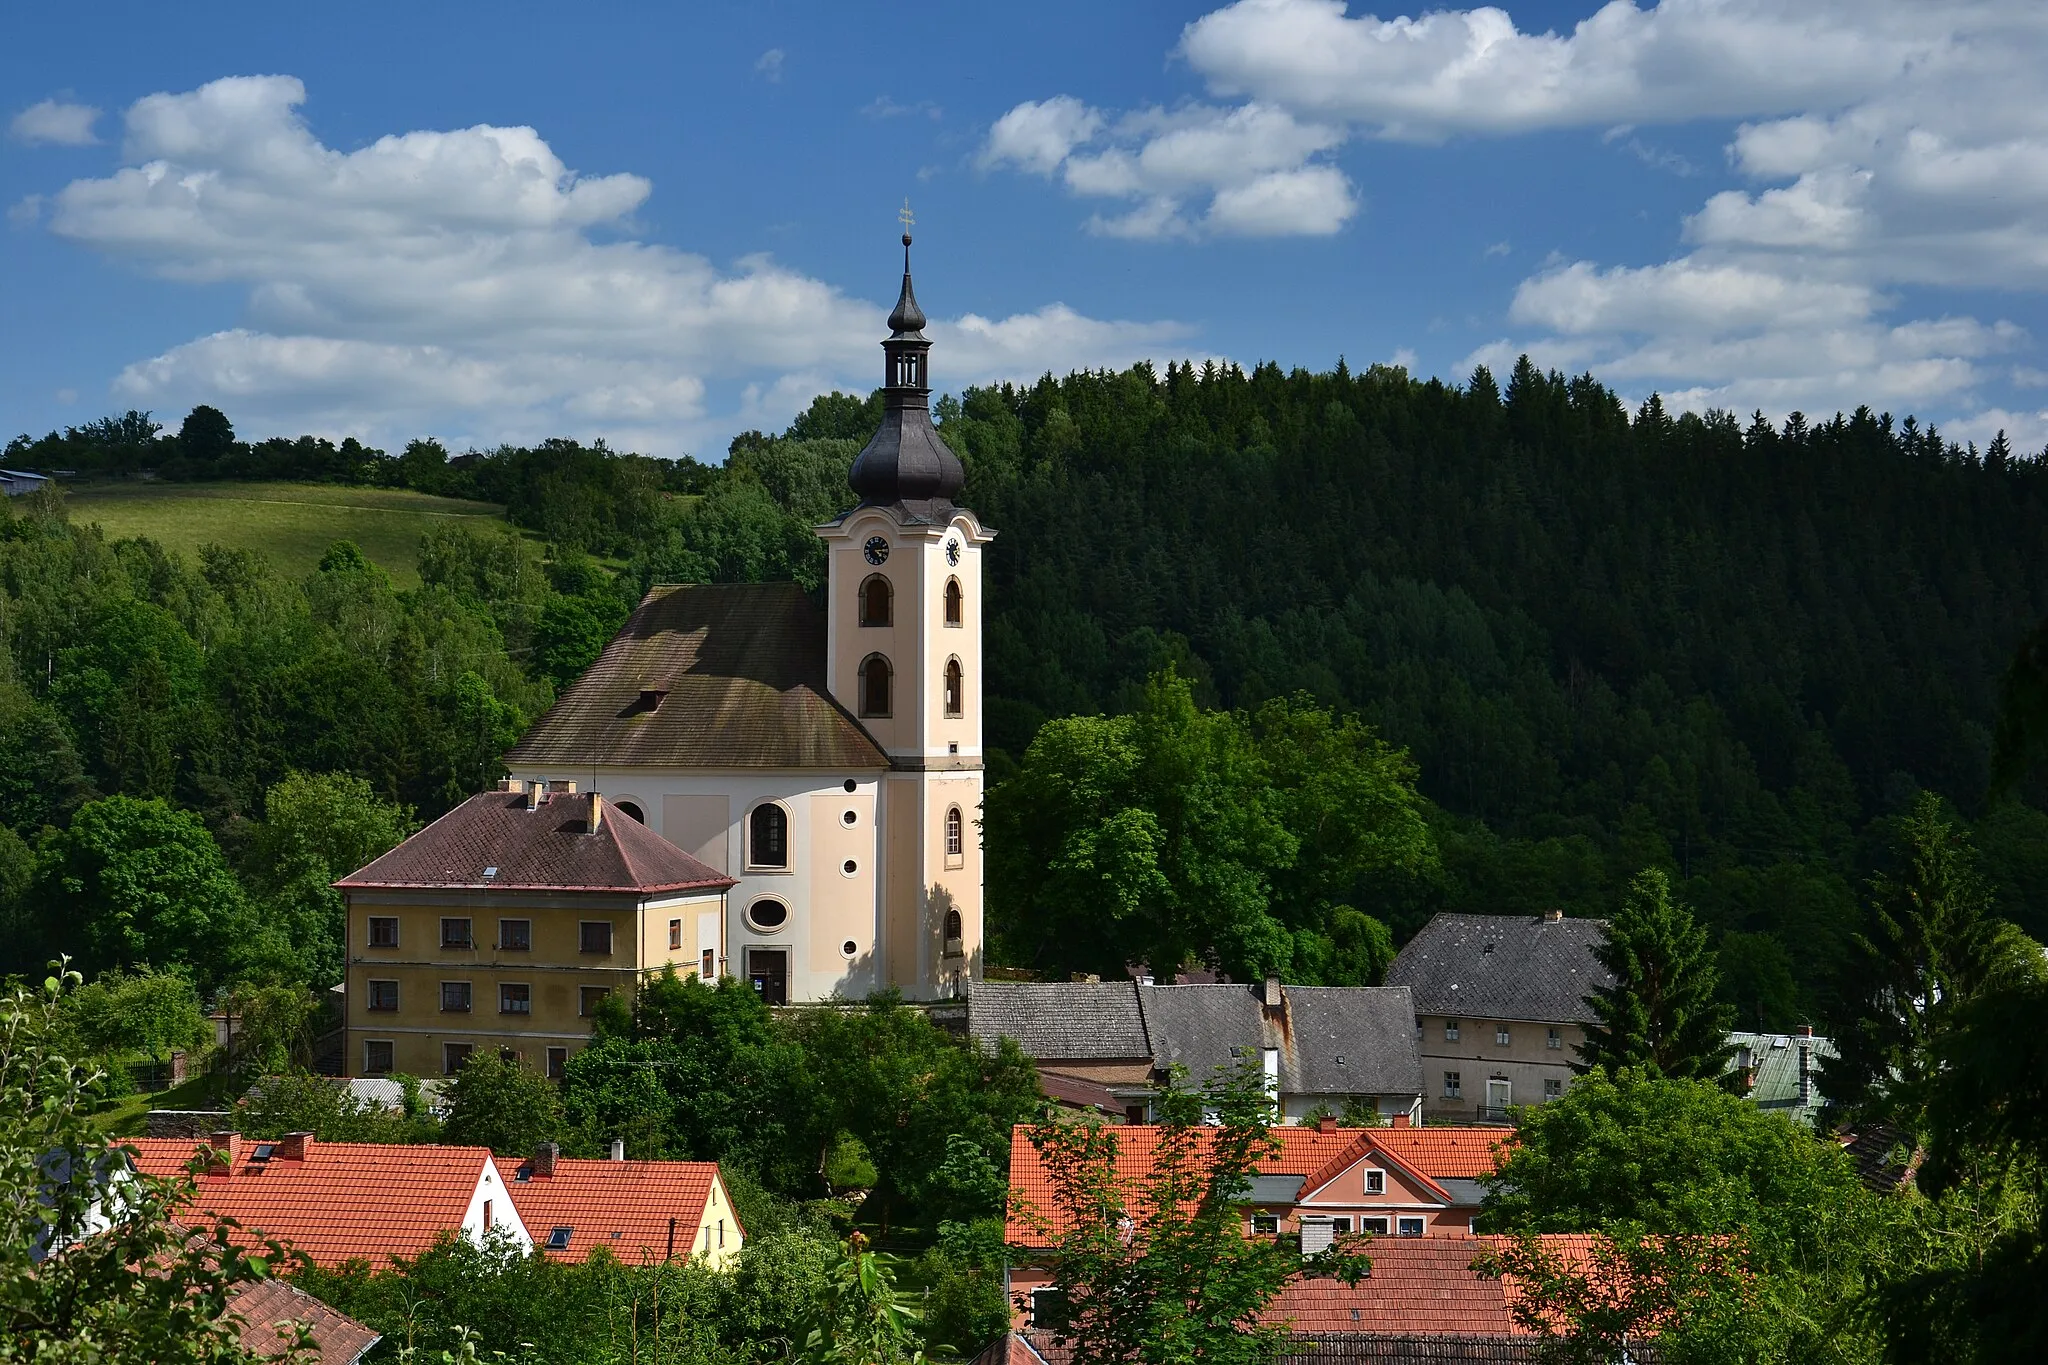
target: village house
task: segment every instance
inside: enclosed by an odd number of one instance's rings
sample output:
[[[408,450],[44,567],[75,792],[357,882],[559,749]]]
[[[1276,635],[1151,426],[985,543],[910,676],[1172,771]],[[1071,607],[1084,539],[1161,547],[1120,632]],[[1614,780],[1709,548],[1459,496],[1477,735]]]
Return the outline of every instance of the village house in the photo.
[[[725,971],[725,893],[734,883],[636,821],[619,816],[598,793],[577,793],[566,779],[547,786],[515,779],[464,802],[383,856],[336,883],[347,903],[343,1062],[352,1076],[454,1075],[477,1048],[498,1049],[556,1077],[590,1035],[593,1014],[606,995],[630,992],[641,978],[671,967],[712,980]]]
[[[1537,917],[1436,914],[1399,953],[1387,973],[1386,984],[1410,990],[1424,1078],[1422,1111],[1425,1122],[1507,1122],[1511,1106],[1539,1103],[1562,1096],[1575,1078],[1587,1024],[1596,1018],[1585,998],[1613,980],[1592,954],[1605,935],[1601,921],[1565,918],[1555,911]]]
[[[563,1158],[556,1144],[544,1142],[528,1160],[494,1158],[499,1177],[538,1247],[548,1259],[580,1263],[601,1248],[627,1265],[649,1264],[681,1257],[698,1259],[720,1269],[737,1257],[744,1244],[745,1232],[716,1162],[625,1160],[622,1143],[614,1142],[615,1155],[611,1160]]]
[[[1835,1059],[1838,1054],[1830,1039],[1816,1036],[1809,1024],[1790,1034],[1735,1031],[1727,1036],[1734,1049],[1727,1068],[1738,1077],[1739,1092],[1762,1109],[1779,1112],[1808,1127],[1816,1127],[1828,1103],[1819,1088],[1822,1062]]]
[[[514,778],[552,783],[574,777],[604,790],[616,810],[656,831],[732,882],[724,933],[738,970],[771,1005],[860,996],[891,985],[916,1001],[959,996],[981,969],[983,872],[978,820],[983,788],[981,552],[995,534],[957,503],[965,470],[930,422],[927,321],[913,294],[906,233],[904,278],[885,341],[884,418],[849,474],[859,505],[816,531],[828,548],[823,610],[796,584],[656,585],[597,661],[505,756]]]
[[[1319,1113],[1370,1112],[1384,1121],[1420,1119],[1422,1068],[1413,1028],[1414,1011],[1408,991],[1398,988],[1294,987],[1270,980],[1257,986],[1225,984],[1157,985],[1141,982],[1028,983],[976,981],[969,997],[969,1034],[992,1046],[1006,1036],[1034,1061],[1050,1096],[1085,1108],[1118,1109],[1129,1123],[1147,1120],[1151,1098],[1174,1066],[1183,1068],[1192,1087],[1256,1058],[1284,1123],[1294,1124]]]
[[[248,1239],[275,1238],[327,1269],[358,1259],[380,1267],[392,1256],[418,1257],[450,1231],[478,1242],[493,1234],[524,1253],[534,1245],[488,1150],[480,1147],[324,1142],[307,1133],[293,1133],[278,1141],[257,1141],[223,1131],[201,1142],[177,1138],[129,1138],[137,1171],[160,1179],[181,1176],[203,1147],[217,1155],[195,1180],[194,1208],[208,1217],[234,1219]]]

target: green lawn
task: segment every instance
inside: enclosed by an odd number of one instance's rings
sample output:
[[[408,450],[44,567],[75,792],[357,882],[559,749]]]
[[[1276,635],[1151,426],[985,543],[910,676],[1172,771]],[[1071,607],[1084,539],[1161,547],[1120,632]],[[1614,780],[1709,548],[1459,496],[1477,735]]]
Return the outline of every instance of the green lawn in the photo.
[[[181,484],[125,482],[81,485],[65,490],[73,521],[100,524],[111,538],[147,536],[192,558],[205,542],[259,551],[292,576],[310,572],[333,540],[353,540],[402,587],[417,586],[418,541],[427,528],[455,521],[482,529],[505,526],[500,506],[398,490],[295,483],[237,483]]]

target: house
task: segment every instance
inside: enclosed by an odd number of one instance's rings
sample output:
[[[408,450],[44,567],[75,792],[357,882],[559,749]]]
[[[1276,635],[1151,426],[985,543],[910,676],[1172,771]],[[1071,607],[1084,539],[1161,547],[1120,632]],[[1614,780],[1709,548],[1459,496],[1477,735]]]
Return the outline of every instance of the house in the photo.
[[[1425,1238],[1468,1239],[1485,1190],[1480,1181],[1494,1170],[1500,1145],[1510,1135],[1497,1127],[1412,1127],[1402,1115],[1385,1128],[1340,1128],[1334,1120],[1272,1129],[1279,1149],[1260,1162],[1247,1199],[1246,1234],[1298,1236],[1305,1255],[1327,1248],[1337,1236],[1365,1233],[1399,1242]],[[1049,1273],[1032,1259],[1032,1249],[1052,1246],[1063,1222],[1052,1177],[1026,1126],[1018,1125],[1012,1133],[1006,1243],[1013,1249],[1006,1290],[1014,1301],[1029,1302],[1034,1294],[1048,1291]],[[1150,1174],[1162,1129],[1149,1124],[1114,1127],[1117,1178],[1133,1188]]]
[[[137,1171],[166,1179],[184,1174],[196,1156],[210,1148],[217,1158],[195,1179],[194,1208],[210,1218],[233,1218],[248,1239],[275,1238],[330,1270],[357,1259],[381,1267],[389,1257],[417,1257],[450,1231],[477,1241],[493,1233],[525,1252],[534,1245],[487,1149],[479,1147],[321,1142],[308,1133],[293,1133],[276,1142],[250,1140],[237,1133],[220,1132],[201,1143],[179,1138],[128,1139]]]
[[[290,1356],[297,1342],[295,1327],[303,1325],[311,1336],[313,1355],[293,1357],[296,1365],[357,1365],[381,1339],[381,1334],[281,1279],[269,1278],[240,1285],[228,1298],[227,1311],[237,1322],[240,1347],[259,1361]]]
[[[965,470],[932,426],[925,317],[914,298],[905,236],[905,274],[885,341],[884,419],[850,470],[856,507],[820,528],[828,563],[822,610],[795,584],[656,585],[595,663],[505,756],[510,773],[526,782],[586,778],[624,812],[734,881],[724,934],[738,969],[771,1004],[854,997],[891,985],[913,1000],[957,997],[982,966],[982,861],[978,817],[983,792],[981,553],[994,534],[956,502]]]
[[[21,496],[50,486],[52,482],[50,476],[23,471],[0,469],[0,495],[11,496]]]
[[[455,1074],[475,1049],[496,1047],[556,1076],[590,1035],[592,1016],[603,999],[668,966],[713,977],[725,970],[725,895],[733,880],[684,852],[638,821],[620,816],[600,794],[575,792],[573,782],[513,782],[470,798],[378,859],[336,883],[347,902],[343,1063],[352,1076]]]
[[[1815,1036],[1810,1024],[1791,1034],[1735,1031],[1727,1036],[1735,1050],[1726,1068],[1739,1078],[1739,1092],[1762,1109],[1783,1113],[1805,1126],[1815,1127],[1827,1103],[1819,1088],[1822,1060],[1834,1060],[1838,1054],[1830,1039]]]
[[[1613,980],[1592,953],[1604,940],[1603,922],[1566,918],[1554,911],[1535,917],[1438,913],[1400,952],[1387,972],[1387,984],[1411,991],[1425,1085],[1422,1110],[1425,1122],[1505,1122],[1509,1106],[1536,1103],[1561,1096],[1572,1082],[1587,1024],[1596,1018],[1585,998]]]
[[[1028,983],[976,981],[969,996],[969,1033],[991,1045],[1008,1036],[1034,1061],[1048,1087],[1078,1082],[1106,1090],[1121,1104],[1128,1122],[1144,1121],[1150,1099],[1173,1066],[1186,1069],[1188,1083],[1198,1085],[1256,1055],[1285,1122],[1296,1123],[1318,1111],[1337,1113],[1349,1106],[1367,1107],[1384,1119],[1419,1117],[1422,1077],[1409,993],[1401,988],[1287,987],[1272,979],[1256,987],[1230,984],[1153,985],[1141,982]]]
[[[643,1264],[677,1257],[700,1257],[717,1269],[738,1256],[746,1236],[716,1162],[624,1160],[621,1143],[613,1160],[562,1158],[555,1143],[544,1143],[529,1160],[494,1159],[501,1181],[539,1249],[550,1259],[571,1262],[587,1260],[599,1247],[626,1264]]]

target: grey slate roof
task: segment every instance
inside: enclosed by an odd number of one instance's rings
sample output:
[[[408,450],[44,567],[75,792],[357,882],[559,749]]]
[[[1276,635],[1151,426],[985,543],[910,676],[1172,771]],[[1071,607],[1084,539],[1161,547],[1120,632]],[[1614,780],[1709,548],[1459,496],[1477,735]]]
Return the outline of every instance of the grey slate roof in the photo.
[[[1287,1095],[1411,1095],[1421,1093],[1421,1066],[1410,994],[1405,988],[1285,988],[1286,1022],[1268,1018],[1256,987],[1227,984],[1155,986],[1124,982],[1082,983],[1014,983],[979,981],[971,985],[969,1032],[987,1043],[1008,1035],[1035,1060],[1149,1060],[1156,1069],[1184,1066],[1191,1084],[1200,1085],[1266,1046],[1280,1049],[1280,1089]]]
[[[970,983],[969,1033],[992,1047],[1000,1036],[1012,1037],[1029,1057],[1041,1060],[1136,1060],[1153,1056],[1133,981],[1090,983],[1021,983],[978,980]]]
[[[1444,913],[1436,915],[1401,951],[1387,973],[1386,983],[1410,988],[1416,1013],[1466,1018],[1585,1024],[1596,1019],[1584,998],[1613,979],[1592,955],[1604,937],[1604,921]]]

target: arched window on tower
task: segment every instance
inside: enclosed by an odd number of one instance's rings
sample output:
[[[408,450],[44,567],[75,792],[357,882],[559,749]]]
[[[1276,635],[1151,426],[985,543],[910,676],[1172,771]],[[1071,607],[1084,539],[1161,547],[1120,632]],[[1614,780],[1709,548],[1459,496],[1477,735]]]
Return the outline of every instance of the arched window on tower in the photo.
[[[951,806],[946,813],[944,827],[945,849],[946,856],[950,859],[964,856],[964,818],[959,806]]]
[[[958,658],[952,658],[946,663],[944,671],[943,705],[945,715],[949,717],[961,717],[964,709],[964,683],[962,667]]]
[[[946,911],[943,922],[944,950],[948,953],[958,953],[962,950],[963,923],[961,913],[956,909]]]
[[[892,607],[893,591],[889,581],[883,574],[870,575],[863,583],[860,592],[859,621],[861,626],[885,627],[892,624]]]
[[[781,807],[771,802],[764,802],[751,812],[749,824],[748,862],[750,866],[769,868],[788,868],[788,816]]]
[[[891,715],[891,671],[889,663],[883,656],[876,654],[868,657],[862,664],[860,674],[860,714],[867,717],[887,717]]]
[[[963,613],[963,592],[958,578],[949,578],[944,589],[944,625],[950,627],[958,627],[962,625]]]

